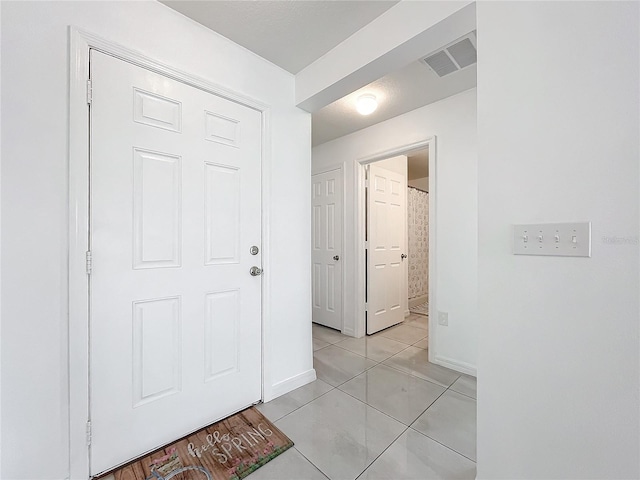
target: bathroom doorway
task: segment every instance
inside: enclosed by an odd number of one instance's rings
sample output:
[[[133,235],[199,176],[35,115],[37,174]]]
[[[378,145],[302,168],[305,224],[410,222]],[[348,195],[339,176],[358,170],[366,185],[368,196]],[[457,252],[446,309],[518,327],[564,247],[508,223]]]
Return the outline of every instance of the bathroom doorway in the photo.
[[[410,313],[428,317],[429,278],[429,151],[428,147],[408,155],[407,179],[407,232],[408,254],[407,281],[408,289],[408,304]]]

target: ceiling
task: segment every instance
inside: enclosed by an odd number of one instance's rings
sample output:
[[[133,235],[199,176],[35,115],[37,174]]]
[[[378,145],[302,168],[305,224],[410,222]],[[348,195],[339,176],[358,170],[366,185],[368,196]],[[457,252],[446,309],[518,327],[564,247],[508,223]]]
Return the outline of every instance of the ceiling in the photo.
[[[315,112],[312,116],[312,142],[314,146],[348,134],[472,88],[476,85],[476,64],[441,78],[421,61],[416,61],[397,71],[391,73]],[[377,98],[380,104],[375,112],[366,116],[360,115],[355,108],[357,98],[364,93],[373,93]]]
[[[256,1],[222,0],[159,0],[164,4],[268,60],[293,74],[298,72],[379,16],[398,2],[379,0],[296,0],[260,0]]]
[[[164,4],[290,72],[295,74],[395,5],[398,1],[370,0],[200,0],[159,0]],[[476,86],[476,64],[472,65],[441,78],[421,61],[415,61],[332,103],[312,114],[312,145],[316,146],[445,98]],[[355,99],[364,92],[375,94],[379,102],[378,110],[367,116],[359,115],[355,109]],[[433,52],[424,52],[425,57]]]

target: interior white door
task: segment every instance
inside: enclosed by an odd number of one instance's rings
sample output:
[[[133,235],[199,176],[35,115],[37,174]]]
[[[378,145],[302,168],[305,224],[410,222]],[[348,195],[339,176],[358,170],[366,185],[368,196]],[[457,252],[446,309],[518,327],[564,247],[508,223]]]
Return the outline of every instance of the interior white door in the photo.
[[[93,265],[90,281],[90,404],[92,428],[91,471],[95,475],[261,400],[261,277],[249,275],[251,266],[261,266],[261,253],[251,255],[250,246],[261,246],[261,114],[254,110],[93,50],[90,59],[93,96],[91,107],[90,236]]]
[[[404,319],[404,304],[406,300],[406,255],[404,251],[406,243],[406,179],[403,175],[372,164],[369,167],[367,205],[368,244],[367,253],[367,334],[371,334],[399,323]]]
[[[342,329],[342,211],[343,207],[342,202],[342,169],[338,169],[312,176],[312,197],[313,219],[312,236],[313,240],[312,253],[313,272],[312,317],[313,322],[340,330]]]

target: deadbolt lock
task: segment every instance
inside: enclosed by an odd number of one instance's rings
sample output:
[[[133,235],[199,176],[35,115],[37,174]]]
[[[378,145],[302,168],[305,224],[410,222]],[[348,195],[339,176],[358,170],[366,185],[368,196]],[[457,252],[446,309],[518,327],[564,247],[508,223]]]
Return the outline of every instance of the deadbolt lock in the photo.
[[[259,252],[259,248],[256,246],[252,246],[250,249],[250,254],[253,255],[257,255]]]

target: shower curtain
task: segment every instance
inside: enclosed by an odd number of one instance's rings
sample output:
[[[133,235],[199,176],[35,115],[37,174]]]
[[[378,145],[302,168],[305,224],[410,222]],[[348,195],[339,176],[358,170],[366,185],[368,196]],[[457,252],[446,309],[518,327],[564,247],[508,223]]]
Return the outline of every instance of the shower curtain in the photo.
[[[417,189],[413,187],[408,187],[407,203],[408,207],[408,244],[409,248],[408,265],[408,284],[409,300],[418,297],[428,295],[428,249],[429,241],[428,218],[428,212],[429,204],[428,193]]]

